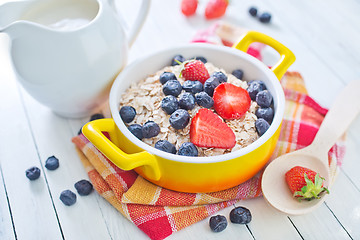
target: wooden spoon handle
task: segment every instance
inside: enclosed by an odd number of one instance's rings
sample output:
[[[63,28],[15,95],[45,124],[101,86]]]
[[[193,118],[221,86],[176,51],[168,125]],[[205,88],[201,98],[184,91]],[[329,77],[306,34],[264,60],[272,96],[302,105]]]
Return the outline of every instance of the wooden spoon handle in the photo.
[[[360,81],[353,81],[348,84],[336,98],[333,104],[324,119],[311,146],[311,150],[318,153],[327,153],[329,150],[336,142],[346,131],[352,122],[356,117],[360,111]]]

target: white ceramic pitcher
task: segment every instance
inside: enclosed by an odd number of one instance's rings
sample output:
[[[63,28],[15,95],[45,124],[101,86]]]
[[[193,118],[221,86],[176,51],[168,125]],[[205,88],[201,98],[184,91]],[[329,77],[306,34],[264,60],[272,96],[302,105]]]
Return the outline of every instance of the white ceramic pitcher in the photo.
[[[151,0],[143,0],[137,17],[131,30],[125,34],[120,17],[115,9],[113,0],[27,0],[7,3],[0,6],[0,32],[6,33],[10,38],[10,54],[15,72],[19,81],[29,94],[41,103],[47,106],[59,115],[67,117],[83,117],[89,115],[94,109],[102,104],[107,99],[109,90],[114,79],[125,65],[127,61],[129,47],[134,41],[146,18]]]

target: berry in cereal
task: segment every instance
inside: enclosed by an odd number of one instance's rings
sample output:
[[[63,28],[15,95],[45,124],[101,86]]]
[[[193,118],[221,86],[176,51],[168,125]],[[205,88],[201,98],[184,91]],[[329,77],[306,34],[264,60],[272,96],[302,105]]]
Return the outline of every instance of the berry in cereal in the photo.
[[[189,142],[184,142],[180,147],[178,151],[178,155],[186,156],[190,156],[197,157],[198,155],[198,151],[196,147],[193,143]]]
[[[245,89],[236,86],[230,83],[221,83],[214,91],[214,97],[213,95],[214,103],[214,108],[217,113],[224,119],[238,119],[244,116],[244,115],[249,109],[251,104],[251,100],[248,93]]]
[[[233,148],[236,143],[236,138],[234,133],[230,127],[217,115],[210,110],[205,108],[201,108],[203,109],[199,109],[195,116],[192,118],[190,128],[190,139],[192,143],[199,147],[217,148],[228,149]]]

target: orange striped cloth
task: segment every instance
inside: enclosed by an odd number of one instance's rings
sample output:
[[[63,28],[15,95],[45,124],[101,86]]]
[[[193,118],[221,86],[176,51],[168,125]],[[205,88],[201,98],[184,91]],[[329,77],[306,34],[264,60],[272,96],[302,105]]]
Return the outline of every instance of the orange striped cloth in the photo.
[[[81,160],[96,191],[108,201],[125,217],[132,222],[152,239],[157,240],[166,238],[173,233],[210,216],[222,209],[232,205],[243,199],[255,198],[261,196],[261,190],[260,181],[262,172],[246,182],[230,189],[218,192],[208,193],[181,193],[162,188],[151,183],[140,176],[134,171],[123,171],[117,167],[100,152],[81,134],[72,139]],[[327,111],[316,103],[307,93],[303,80],[300,74],[296,72],[287,72],[281,82],[285,92],[286,100],[286,109],[279,140],[273,155],[272,159],[282,154],[304,147],[311,143]],[[337,168],[343,158],[345,150],[343,141],[339,141],[329,152],[329,160],[334,181]]]

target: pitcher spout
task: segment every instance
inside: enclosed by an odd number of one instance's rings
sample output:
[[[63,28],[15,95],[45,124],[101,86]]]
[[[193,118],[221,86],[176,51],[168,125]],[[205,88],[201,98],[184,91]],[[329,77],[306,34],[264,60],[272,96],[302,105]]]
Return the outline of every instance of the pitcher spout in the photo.
[[[10,2],[0,5],[0,32],[10,33],[9,32],[9,31],[12,27],[11,28],[12,25],[20,20],[22,15],[27,8],[32,2],[33,1],[19,1],[17,2]]]

